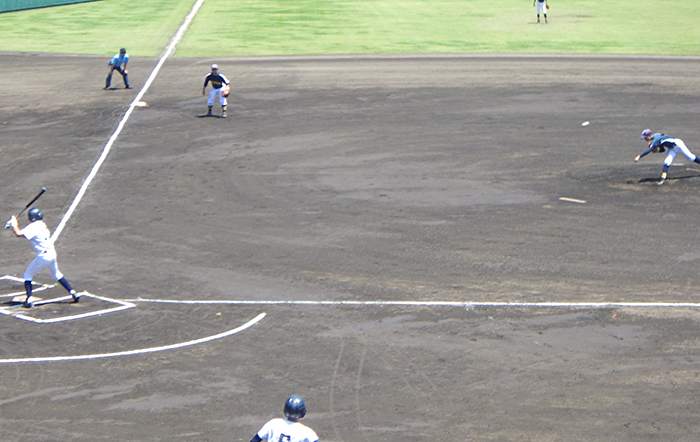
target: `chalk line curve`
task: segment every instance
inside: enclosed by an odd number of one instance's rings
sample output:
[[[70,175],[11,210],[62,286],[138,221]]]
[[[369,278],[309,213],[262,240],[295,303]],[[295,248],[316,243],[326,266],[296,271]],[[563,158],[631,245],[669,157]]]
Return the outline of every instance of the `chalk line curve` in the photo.
[[[118,352],[98,354],[69,356],[42,357],[7,359],[0,359],[0,364],[22,363],[29,362],[50,362],[97,359],[112,357],[126,356],[164,351],[191,346],[223,338],[240,332],[254,325],[264,318],[266,314],[263,312],[246,323],[236,328],[222,333],[199,339],[165,346]]]

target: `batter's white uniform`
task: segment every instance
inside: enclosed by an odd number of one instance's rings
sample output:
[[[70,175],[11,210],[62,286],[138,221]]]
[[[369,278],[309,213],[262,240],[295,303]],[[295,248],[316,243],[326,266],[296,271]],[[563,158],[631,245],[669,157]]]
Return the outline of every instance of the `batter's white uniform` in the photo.
[[[316,434],[313,430],[298,422],[294,422],[284,419],[278,418],[272,420],[265,424],[257,434],[260,439],[270,442],[317,442],[318,438]]]
[[[43,269],[48,268],[53,278],[58,281],[63,278],[63,274],[59,271],[56,260],[57,256],[54,246],[54,243],[50,236],[50,232],[45,223],[41,219],[31,223],[24,228],[20,232],[30,243],[36,252],[36,256],[29,265],[25,271],[24,276],[25,281],[31,281],[34,275]]]

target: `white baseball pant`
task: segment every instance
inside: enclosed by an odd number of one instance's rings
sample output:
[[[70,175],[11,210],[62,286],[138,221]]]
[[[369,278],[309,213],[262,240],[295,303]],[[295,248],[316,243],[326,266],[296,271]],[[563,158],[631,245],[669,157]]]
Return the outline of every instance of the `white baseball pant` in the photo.
[[[685,157],[692,161],[696,160],[696,155],[693,154],[686,146],[682,140],[678,139],[668,140],[668,141],[672,141],[675,145],[673,148],[669,149],[666,157],[664,161],[664,166],[670,166],[678,153],[682,153]]]
[[[47,267],[52,277],[57,281],[63,278],[63,274],[59,271],[56,260],[57,256],[55,252],[42,252],[35,257],[28,266],[25,271],[24,276],[24,281],[31,281],[35,274]]]
[[[222,107],[227,105],[227,101],[225,96],[221,95],[223,88],[224,87],[217,89],[212,87],[210,90],[209,95],[207,102],[207,106],[211,107],[212,106],[213,106],[214,101],[218,93],[219,101],[219,102]]]

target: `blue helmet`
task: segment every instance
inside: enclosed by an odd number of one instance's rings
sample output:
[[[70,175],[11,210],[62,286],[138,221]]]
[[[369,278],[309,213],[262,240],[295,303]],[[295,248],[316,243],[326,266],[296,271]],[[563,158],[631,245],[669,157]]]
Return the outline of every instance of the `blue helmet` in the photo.
[[[284,408],[284,412],[285,416],[289,419],[300,419],[304,417],[306,413],[306,407],[304,401],[300,396],[296,395],[292,395],[286,400]]]
[[[28,218],[30,222],[32,222],[43,219],[43,213],[37,208],[33,208],[28,211]]]

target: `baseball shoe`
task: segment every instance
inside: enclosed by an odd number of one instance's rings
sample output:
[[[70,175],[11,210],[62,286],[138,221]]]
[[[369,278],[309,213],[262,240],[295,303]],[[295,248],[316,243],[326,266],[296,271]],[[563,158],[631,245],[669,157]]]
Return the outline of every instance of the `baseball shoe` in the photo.
[[[211,117],[212,115],[212,111],[207,111],[209,112],[205,115],[208,117]]]
[[[227,116],[227,115],[226,111],[223,111],[222,114],[222,118],[226,118]]]
[[[28,301],[25,301],[22,306],[22,307],[27,308],[31,308],[33,307],[33,303]]]
[[[74,303],[78,303],[80,299],[80,295],[78,294],[73,290],[72,289],[70,293],[71,295]]]
[[[132,89],[132,87],[130,86],[125,86],[125,89]]]
[[[108,90],[111,88],[107,87],[104,87],[103,90]]]
[[[664,179],[666,178],[662,178],[657,184],[658,186],[659,184],[659,186],[664,184],[666,180]]]

